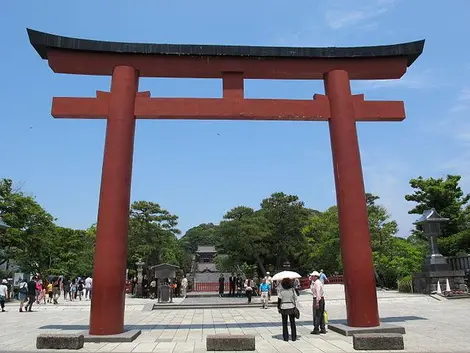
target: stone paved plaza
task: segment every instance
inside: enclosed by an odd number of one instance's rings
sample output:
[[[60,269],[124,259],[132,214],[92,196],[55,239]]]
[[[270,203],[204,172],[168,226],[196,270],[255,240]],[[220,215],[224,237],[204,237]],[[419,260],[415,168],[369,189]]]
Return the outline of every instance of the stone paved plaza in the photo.
[[[142,334],[132,343],[86,343],[82,351],[105,352],[171,352],[177,353],[205,352],[205,337],[210,334],[225,333],[239,334],[243,333],[256,335],[257,352],[263,353],[274,352],[355,352],[352,346],[352,339],[329,331],[327,335],[315,336],[309,334],[312,329],[311,296],[306,292],[300,296],[301,308],[301,317],[298,323],[299,341],[284,343],[281,336],[280,316],[274,306],[265,311],[259,308],[158,310],[150,311],[144,309],[151,300],[135,299],[128,299],[126,309],[126,323],[128,327],[142,330]],[[429,296],[378,291],[381,318],[383,322],[405,326],[407,333],[405,337],[405,352],[470,352],[470,321],[468,317],[470,310],[470,300],[437,300]],[[18,303],[7,303],[7,312],[1,314],[0,334],[1,350],[18,351],[36,351],[35,344],[36,336],[41,333],[57,332],[68,333],[85,331],[88,326],[90,303],[86,301],[69,303],[63,301],[57,306],[49,305],[35,306],[33,313],[18,313]],[[343,288],[339,285],[326,285],[327,307],[331,323],[346,319]]]

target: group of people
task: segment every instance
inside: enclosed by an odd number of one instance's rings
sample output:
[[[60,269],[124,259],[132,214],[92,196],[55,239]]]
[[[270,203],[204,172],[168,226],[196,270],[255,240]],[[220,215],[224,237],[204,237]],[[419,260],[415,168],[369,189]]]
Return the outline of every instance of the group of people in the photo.
[[[90,301],[92,297],[92,278],[88,277],[84,279],[80,277],[72,280],[69,280],[61,276],[50,277],[43,280],[39,275],[32,277],[29,281],[25,279],[19,279],[18,292],[18,297],[20,304],[19,311],[22,312],[24,311],[31,312],[33,304],[44,304],[48,303],[57,304],[62,293],[65,300],[69,299],[71,301],[78,299],[82,301],[82,297]],[[8,291],[8,282],[5,278],[0,285],[0,302],[1,310],[4,311],[5,303],[6,299],[13,295]]]
[[[282,280],[278,290],[278,310],[282,317],[283,337],[284,341],[288,341],[289,337],[287,322],[290,321],[291,331],[291,337],[292,341],[297,341],[297,335],[295,319],[300,317],[300,313],[297,308],[298,304],[298,294],[295,290],[294,285],[294,280],[286,278]],[[313,313],[313,331],[310,333],[317,335],[327,333],[325,326],[325,308],[324,285],[324,281],[327,279],[322,270],[321,273],[313,271],[310,276],[310,287],[313,297],[312,307]]]
[[[233,272],[229,278],[229,292],[228,296],[233,297],[241,297],[245,296],[250,304],[251,303],[253,295],[257,295],[261,296],[262,302],[264,297],[262,293],[265,292],[265,296],[271,298],[271,292],[272,280],[269,272],[266,272],[266,276],[258,285],[253,278],[249,277],[244,279],[240,274],[235,275]],[[219,278],[219,295],[220,297],[224,296],[225,284],[225,278],[222,273]],[[261,288],[262,284],[266,284],[267,282],[270,286],[268,291],[264,285],[264,292]]]
[[[185,298],[187,293],[188,285],[188,281],[186,276],[174,278],[166,278],[161,280],[160,279],[161,283],[159,283],[159,279],[155,278],[148,279],[145,275],[142,280],[142,296],[145,298],[155,299],[158,295],[158,289],[160,285],[166,285],[170,287],[171,291],[172,297],[181,297]],[[136,277],[134,277],[131,282],[131,291],[133,295],[137,295],[137,289],[138,281]]]

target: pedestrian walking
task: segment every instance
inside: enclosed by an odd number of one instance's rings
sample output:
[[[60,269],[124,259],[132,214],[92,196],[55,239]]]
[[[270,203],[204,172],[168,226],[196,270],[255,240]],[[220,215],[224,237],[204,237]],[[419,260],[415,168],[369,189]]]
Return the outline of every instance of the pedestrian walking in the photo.
[[[297,302],[297,296],[294,289],[293,285],[292,280],[288,278],[283,278],[278,290],[278,310],[281,315],[282,319],[283,337],[284,341],[289,341],[289,335],[287,323],[290,320],[291,332],[291,337],[292,341],[297,341],[296,325],[295,318],[296,320]]]
[[[270,286],[267,282],[265,277],[259,287],[259,293],[261,298],[262,308],[264,309],[268,309],[269,300],[268,299],[268,294],[270,290]]]
[[[58,300],[60,296],[60,289],[62,286],[62,278],[60,277],[55,277],[53,280],[53,289],[52,287],[53,292],[52,301],[53,299],[53,304],[58,304]]]
[[[93,281],[91,277],[89,275],[85,280],[85,299],[90,300],[92,299],[92,285]]]
[[[319,276],[320,281],[324,284],[326,283],[324,282],[329,282],[329,281],[327,277],[325,274],[323,269],[321,269]]]
[[[272,278],[270,274],[270,272],[266,272],[266,277],[265,275],[266,283],[270,285],[270,290],[268,292],[268,301],[272,300],[271,299],[272,292],[273,286],[273,282]]]
[[[245,292],[248,299],[248,303],[251,303],[252,297],[253,292],[254,282],[251,278],[247,278],[245,281],[244,285],[245,289]]]
[[[67,296],[70,295],[70,280],[65,278],[64,279],[62,283],[63,283],[63,289],[64,301],[67,300]]]
[[[182,295],[183,298],[186,298],[187,293],[188,281],[185,275],[181,281]]]
[[[0,307],[2,312],[5,312],[5,302],[8,297],[8,289],[7,284],[8,286],[8,281],[5,279],[3,279],[0,285]]]
[[[83,281],[81,279],[78,281],[77,290],[77,294],[79,298],[80,302],[82,299],[84,288]]]
[[[219,285],[219,297],[222,297],[224,294],[224,290],[225,280],[223,274],[220,274],[219,281],[218,279]]]
[[[294,283],[294,288],[297,296],[301,295],[300,294],[300,280],[297,278],[295,278]]]
[[[25,308],[25,311],[27,311],[31,312],[32,310],[33,303],[35,302],[36,296],[36,282],[37,278],[35,277],[34,277],[28,282],[27,287],[28,288],[27,297],[28,301]]]
[[[229,296],[233,297],[235,296],[236,282],[237,278],[235,276],[233,272],[229,278]]]
[[[47,289],[48,298],[47,301],[48,303],[52,303],[53,295],[53,286],[52,282],[48,282],[47,285],[46,289]]]
[[[243,280],[240,274],[237,274],[236,282],[237,292],[236,296],[238,297],[242,297],[242,290],[244,281]]]
[[[18,298],[20,302],[20,305],[19,312],[23,312],[23,310],[24,302],[26,301],[28,292],[28,285],[26,280],[22,279],[20,279]]]

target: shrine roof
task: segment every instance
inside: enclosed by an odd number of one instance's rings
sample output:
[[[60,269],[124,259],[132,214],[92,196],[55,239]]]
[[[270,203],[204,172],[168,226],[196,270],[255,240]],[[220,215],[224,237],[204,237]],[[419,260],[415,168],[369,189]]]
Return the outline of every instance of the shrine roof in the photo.
[[[198,246],[196,253],[215,253],[217,252],[215,248],[215,246]]]
[[[417,59],[424,49],[424,40],[398,44],[374,46],[344,47],[282,47],[260,46],[212,45],[173,44],[128,43],[81,39],[61,36],[42,32],[31,29],[27,29],[30,42],[42,59],[48,59],[49,50],[70,50],[79,52],[102,53],[178,56],[217,57],[225,56],[232,57],[267,58],[304,58],[315,59],[336,58],[340,59],[355,58],[401,57],[406,58],[408,67]]]

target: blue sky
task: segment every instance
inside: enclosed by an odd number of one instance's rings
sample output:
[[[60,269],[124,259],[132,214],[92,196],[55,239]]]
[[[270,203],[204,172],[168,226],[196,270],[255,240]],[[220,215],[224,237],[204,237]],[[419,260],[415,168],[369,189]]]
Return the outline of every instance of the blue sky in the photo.
[[[0,30],[3,48],[0,58],[0,99],[2,106],[0,125],[0,178],[11,178],[26,192],[33,195],[65,227],[86,228],[96,220],[104,142],[105,121],[73,120],[55,120],[50,115],[52,96],[94,96],[95,90],[109,90],[109,77],[55,75],[30,46],[26,33],[26,27],[61,35],[111,41],[189,44],[225,44],[283,46],[344,46],[379,45],[426,39],[425,51],[401,81],[352,82],[353,93],[364,93],[367,99],[404,100],[408,118],[402,123],[358,123],[358,129],[367,191],[378,195],[400,227],[399,235],[406,236],[416,217],[406,214],[412,206],[403,199],[409,191],[409,179],[420,175],[438,177],[451,173],[462,174],[464,190],[470,191],[469,165],[470,123],[470,48],[468,44],[470,1],[456,0],[445,6],[441,2],[393,0],[267,1],[127,1],[111,0],[70,2],[53,0],[43,1],[2,1],[0,8]],[[137,122],[132,189],[132,200],[152,200],[180,217],[179,227],[184,230],[203,222],[218,222],[226,211],[237,205],[245,205],[257,208],[261,200],[276,191],[298,194],[308,207],[323,210],[335,203],[334,186],[328,128],[324,122],[256,122],[160,121]],[[151,90],[153,97],[221,97],[221,82],[217,80],[141,79],[140,90]],[[321,81],[247,81],[246,97],[309,99],[315,93],[324,93]]]

